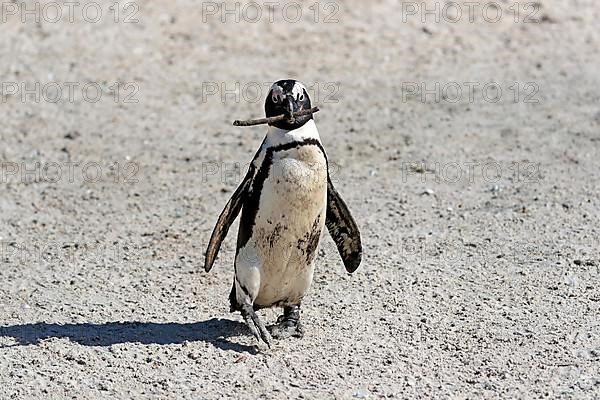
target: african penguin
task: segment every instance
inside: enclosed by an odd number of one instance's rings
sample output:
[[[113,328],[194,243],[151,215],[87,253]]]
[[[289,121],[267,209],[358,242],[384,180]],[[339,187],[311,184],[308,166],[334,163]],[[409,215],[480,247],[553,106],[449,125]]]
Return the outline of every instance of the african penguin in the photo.
[[[269,124],[267,133],[245,176],[220,215],[214,229],[206,252],[205,271],[210,271],[223,240],[240,211],[241,217],[237,241],[234,281],[230,296],[231,311],[239,311],[256,338],[263,341],[270,347],[271,337],[302,336],[303,330],[300,320],[300,305],[312,281],[315,257],[324,225],[334,240],[348,272],[353,273],[360,265],[362,250],[359,230],[345,203],[335,189],[329,176],[327,160],[312,114],[294,117],[292,113],[312,108],[307,90],[303,84],[294,80],[279,80],[271,86],[265,102],[266,117],[285,115],[286,119]],[[268,332],[255,310],[276,306],[283,307],[283,313]]]

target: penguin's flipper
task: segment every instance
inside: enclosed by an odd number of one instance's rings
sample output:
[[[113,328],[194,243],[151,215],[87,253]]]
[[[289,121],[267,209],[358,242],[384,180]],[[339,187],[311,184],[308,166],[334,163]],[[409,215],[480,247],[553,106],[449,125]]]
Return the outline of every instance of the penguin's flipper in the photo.
[[[247,196],[251,186],[253,174],[252,167],[242,182],[237,188],[221,213],[213,230],[205,256],[205,271],[209,272],[211,269],[215,260],[223,240],[226,236],[229,229],[238,215]]]
[[[335,242],[346,269],[350,273],[354,272],[360,264],[362,255],[362,247],[359,229],[348,208],[334,187],[328,175],[327,201],[326,225],[330,234]]]

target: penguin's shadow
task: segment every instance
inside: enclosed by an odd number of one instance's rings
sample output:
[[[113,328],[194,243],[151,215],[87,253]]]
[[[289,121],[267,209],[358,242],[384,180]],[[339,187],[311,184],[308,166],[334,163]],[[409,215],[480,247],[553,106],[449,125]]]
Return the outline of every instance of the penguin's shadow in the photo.
[[[167,345],[188,342],[201,341],[209,343],[221,349],[239,352],[257,353],[256,347],[229,342],[228,338],[247,334],[247,327],[242,322],[214,318],[206,321],[190,323],[121,322],[110,322],[98,324],[85,323],[69,324],[40,323],[6,326],[0,326],[0,337],[11,337],[18,343],[2,347],[39,344],[43,340],[53,338],[65,338],[85,346],[109,346],[117,344],[130,343]]]

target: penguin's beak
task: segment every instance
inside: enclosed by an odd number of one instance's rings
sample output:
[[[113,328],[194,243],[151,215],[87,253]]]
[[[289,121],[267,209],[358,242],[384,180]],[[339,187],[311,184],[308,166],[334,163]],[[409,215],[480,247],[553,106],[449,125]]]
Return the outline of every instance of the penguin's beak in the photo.
[[[285,114],[288,118],[289,119],[293,119],[293,113],[295,109],[294,101],[292,96],[287,96],[284,105]]]

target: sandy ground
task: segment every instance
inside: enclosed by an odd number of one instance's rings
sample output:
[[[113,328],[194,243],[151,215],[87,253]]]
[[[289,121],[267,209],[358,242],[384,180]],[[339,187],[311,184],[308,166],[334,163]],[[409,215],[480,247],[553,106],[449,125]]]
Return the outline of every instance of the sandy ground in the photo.
[[[83,3],[55,23],[50,7],[38,24],[34,16],[14,14],[13,3],[5,3],[0,26],[0,79],[3,91],[0,106],[0,244],[0,399],[180,398],[187,399],[248,398],[598,398],[600,394],[600,254],[600,94],[600,5],[593,0],[545,1],[525,10],[525,3],[498,2],[503,17],[493,23],[498,7],[477,5],[471,23],[466,5],[459,14],[440,3],[438,15],[420,16],[426,4],[392,1],[301,2],[302,18],[293,23],[295,8],[263,5],[260,19],[248,8],[223,16],[220,3],[158,0],[119,4],[119,15],[102,2],[103,18],[93,24],[94,10]],[[271,351],[258,347],[238,315],[227,312],[236,235],[228,236],[212,273],[202,272],[203,255],[213,224],[263,137],[264,127],[232,128],[233,118],[261,117],[266,83],[289,76],[312,87],[313,102],[323,107],[315,118],[332,164],[332,177],[361,227],[365,253],[363,265],[351,276],[346,273],[328,233],[323,236],[314,282],[303,306],[306,337],[277,342]],[[261,311],[264,321],[274,322],[279,310]],[[424,96],[410,94],[423,84],[428,91]]]

